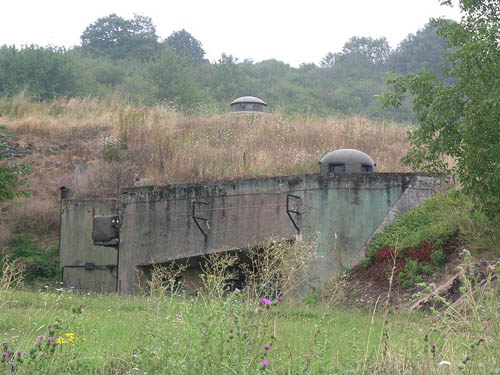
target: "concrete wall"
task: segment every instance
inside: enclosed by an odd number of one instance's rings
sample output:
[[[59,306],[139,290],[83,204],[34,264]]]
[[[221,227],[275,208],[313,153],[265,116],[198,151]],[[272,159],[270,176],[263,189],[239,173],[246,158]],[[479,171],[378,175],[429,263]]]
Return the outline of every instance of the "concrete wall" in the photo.
[[[60,263],[62,271],[62,278],[65,286],[100,292],[112,292],[116,290],[117,271],[116,267],[107,267],[117,263],[117,253],[115,249],[93,245],[92,236],[92,219],[94,215],[118,215],[118,205],[117,200],[64,200],[61,204]],[[85,270],[85,263],[94,263],[96,267],[92,270]]]
[[[121,189],[121,214],[119,278],[120,292],[125,293],[135,293],[137,283],[137,266],[230,250],[253,247],[266,243],[272,237],[290,239],[296,235],[296,231],[286,212],[286,198],[288,193],[301,197],[299,203],[291,208],[302,213],[294,216],[305,240],[317,237],[319,258],[317,266],[318,272],[311,276],[314,283],[319,285],[358,263],[364,256],[367,242],[379,227],[434,193],[435,178],[425,175],[409,174],[359,173],[360,174],[310,175],[237,180],[203,184],[185,184],[160,187],[138,187]],[[205,205],[196,205],[195,215],[207,221],[198,221],[206,235],[200,231],[192,217],[192,206],[195,201]]]
[[[160,187],[135,187],[122,189],[120,203],[114,200],[66,200],[62,202],[60,258],[65,286],[104,292],[116,291],[117,279],[120,292],[128,294],[137,292],[137,269],[153,264],[195,257],[222,251],[250,248],[265,244],[271,239],[292,239],[299,234],[286,212],[287,194],[293,194],[301,199],[290,198],[290,209],[301,214],[291,214],[300,230],[299,236],[305,240],[316,239],[318,244],[317,271],[309,277],[312,284],[319,285],[357,264],[364,258],[367,244],[372,237],[402,214],[447,185],[446,181],[427,175],[417,174],[359,173],[355,174],[321,174],[226,181],[202,184],[183,184]],[[92,218],[96,215],[117,215],[119,212],[121,219],[118,273],[115,266],[118,254],[114,248],[94,246],[92,240]],[[193,202],[200,202],[195,205],[195,216],[206,220],[198,220],[202,232],[193,219]],[[85,270],[85,263],[95,263],[94,270]]]

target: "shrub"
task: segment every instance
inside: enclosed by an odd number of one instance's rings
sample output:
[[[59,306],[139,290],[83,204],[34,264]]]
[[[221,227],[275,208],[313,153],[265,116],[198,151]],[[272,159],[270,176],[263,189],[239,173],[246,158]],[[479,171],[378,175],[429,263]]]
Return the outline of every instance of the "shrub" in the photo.
[[[14,235],[9,244],[10,250],[10,258],[13,262],[15,260],[23,264],[26,270],[25,277],[24,277],[27,283],[32,283],[37,280],[53,280],[58,278],[59,270],[57,258],[58,250],[56,246],[53,246],[46,249],[39,247],[31,237],[24,235]]]
[[[401,284],[404,288],[410,288],[424,281],[424,276],[430,275],[433,271],[433,267],[429,264],[420,262],[412,259],[408,259],[406,263],[403,271],[399,273],[398,277]]]
[[[431,255],[432,260],[432,264],[436,266],[437,267],[443,267],[447,260],[447,257],[443,250],[439,249],[438,250],[434,250]]]

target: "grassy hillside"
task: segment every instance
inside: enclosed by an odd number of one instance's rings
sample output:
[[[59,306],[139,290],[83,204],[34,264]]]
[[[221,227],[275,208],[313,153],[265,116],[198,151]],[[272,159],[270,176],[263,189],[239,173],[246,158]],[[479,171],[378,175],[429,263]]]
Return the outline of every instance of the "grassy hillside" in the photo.
[[[376,162],[378,171],[408,171],[399,161],[408,146],[405,127],[395,123],[376,122],[362,117],[330,118],[302,117],[287,117],[278,112],[259,116],[253,115],[237,116],[229,114],[220,115],[213,112],[190,116],[178,112],[165,105],[149,107],[133,106],[116,97],[105,99],[61,99],[42,102],[33,101],[21,95],[13,98],[0,98],[0,125],[6,126],[13,136],[1,139],[6,164],[23,162],[33,167],[25,189],[31,193],[30,197],[2,203],[0,222],[0,246],[12,252],[16,249],[24,249],[23,255],[32,264],[40,252],[45,254],[43,258],[49,263],[57,243],[59,187],[64,185],[70,188],[72,198],[117,197],[121,186],[181,183],[249,177],[314,173],[318,171],[317,161],[329,151],[341,148],[356,148],[370,154]]]
[[[317,161],[326,153],[337,148],[357,148],[369,154],[376,160],[378,171],[407,171],[398,161],[408,148],[405,128],[397,124],[377,122],[360,117],[335,118],[285,117],[279,112],[263,116],[250,116],[218,115],[211,113],[193,116],[182,115],[166,106],[142,107],[128,105],[119,100],[63,99],[51,102],[37,103],[19,97],[12,99],[0,99],[0,122],[14,132],[25,144],[32,143],[35,148],[45,145],[53,149],[43,152],[60,156],[42,166],[39,162],[34,166],[36,175],[42,174],[52,179],[57,174],[70,188],[75,165],[82,171],[78,193],[82,196],[103,196],[116,194],[119,185],[131,185],[140,181],[152,184],[161,184],[231,178],[308,173],[317,172]],[[58,170],[52,174],[51,167]]]

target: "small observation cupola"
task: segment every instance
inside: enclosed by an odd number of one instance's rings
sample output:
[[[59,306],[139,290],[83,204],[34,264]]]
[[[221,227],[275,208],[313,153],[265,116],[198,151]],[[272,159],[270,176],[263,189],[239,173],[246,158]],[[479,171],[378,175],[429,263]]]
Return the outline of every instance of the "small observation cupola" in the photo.
[[[267,103],[260,99],[256,97],[250,96],[245,96],[234,100],[231,104],[231,112],[265,112]]]
[[[322,173],[347,173],[374,172],[376,165],[371,157],[365,153],[354,149],[339,149],[327,154],[319,161],[320,171]]]

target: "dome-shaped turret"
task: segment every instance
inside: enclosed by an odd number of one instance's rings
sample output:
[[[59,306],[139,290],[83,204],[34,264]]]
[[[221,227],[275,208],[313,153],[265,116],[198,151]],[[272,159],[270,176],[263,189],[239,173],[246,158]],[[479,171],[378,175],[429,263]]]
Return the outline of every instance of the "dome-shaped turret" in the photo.
[[[241,112],[250,111],[261,112],[265,112],[266,107],[267,103],[260,99],[256,97],[250,96],[245,96],[234,100],[231,104],[231,112]]]
[[[321,173],[346,173],[369,172],[374,172],[376,165],[371,157],[365,153],[354,149],[339,149],[341,150],[336,150],[325,155],[319,162]]]

